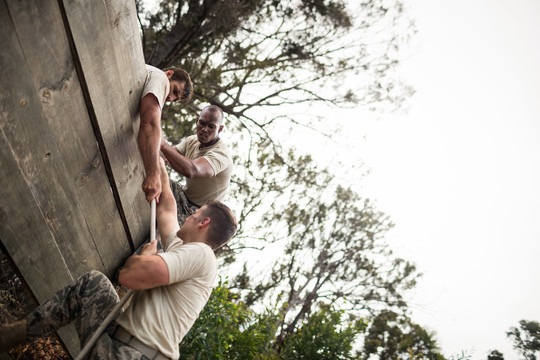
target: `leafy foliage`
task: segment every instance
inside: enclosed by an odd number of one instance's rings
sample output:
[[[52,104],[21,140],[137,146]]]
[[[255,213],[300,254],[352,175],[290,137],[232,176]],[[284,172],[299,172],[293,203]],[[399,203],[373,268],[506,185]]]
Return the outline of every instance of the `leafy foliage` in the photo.
[[[233,117],[236,128],[260,139],[269,138],[267,129],[276,122],[309,125],[317,118],[315,114],[303,116],[293,109],[299,105],[319,103],[330,105],[347,106],[361,104],[371,108],[399,107],[412,91],[395,76],[393,70],[399,63],[399,49],[414,33],[413,23],[407,18],[403,4],[398,0],[369,0],[356,3],[353,8],[343,0],[323,1],[303,0],[299,1],[251,0],[218,1],[214,0],[193,0],[185,1],[161,0],[158,11],[145,12],[142,0],[138,4],[146,62],[161,68],[172,65],[184,67],[193,77],[195,95],[193,103],[189,107],[174,106],[174,117],[182,119],[195,117],[203,103],[216,104]],[[258,109],[266,109],[263,115]]]
[[[356,193],[333,183],[331,173],[318,170],[309,157],[304,157],[293,166],[275,169],[270,165],[266,176],[262,176],[268,185],[277,177],[286,177],[287,181],[276,183],[281,185],[268,190],[270,194],[266,198],[268,208],[273,210],[264,213],[256,224],[256,232],[264,233],[266,241],[283,244],[284,251],[277,259],[268,279],[256,280],[256,285],[251,287],[251,275],[247,269],[237,278],[235,284],[242,292],[247,304],[269,301],[280,304],[284,320],[278,338],[278,345],[286,341],[286,337],[292,334],[319,301],[338,306],[353,312],[375,312],[386,307],[404,309],[406,305],[401,293],[414,285],[417,274],[414,265],[406,261],[393,257],[392,252],[382,238],[385,232],[393,226],[387,216],[375,209],[369,200],[363,199]]]
[[[514,344],[514,348],[521,352],[525,359],[530,360],[537,360],[536,353],[540,351],[540,323],[536,321],[519,320],[519,328],[513,327],[507,332],[507,336],[513,340]]]
[[[317,312],[313,313],[301,327],[300,329],[290,336],[282,353],[283,358],[288,359],[305,359],[314,360],[333,359],[338,360],[353,359],[357,357],[353,353],[353,343],[365,329],[368,324],[362,319],[355,319],[354,317],[348,321],[344,321],[345,314],[343,310],[336,310],[329,306],[321,306]]]
[[[176,142],[189,133],[202,106],[208,103],[218,105],[228,114],[227,129],[233,139],[235,170],[229,198],[238,210],[239,229],[234,250],[225,254],[224,262],[234,262],[236,253],[247,248],[264,248],[270,244],[282,247],[283,252],[269,273],[258,271],[256,276],[244,265],[244,271],[235,279],[233,288],[240,296],[234,301],[218,291],[191,334],[200,333],[196,338],[185,339],[182,354],[197,354],[207,351],[208,358],[245,358],[230,352],[236,339],[241,339],[251,325],[269,321],[274,332],[277,353],[305,349],[314,324],[330,324],[325,329],[335,342],[346,344],[353,334],[346,328],[339,330],[335,327],[339,311],[345,310],[352,316],[362,317],[377,313],[386,308],[398,311],[407,310],[402,293],[413,286],[418,275],[412,263],[395,257],[382,237],[393,226],[388,217],[351,189],[337,184],[332,170],[321,168],[309,155],[281,144],[272,136],[276,129],[308,127],[328,136],[338,129],[334,126],[320,127],[320,117],[310,106],[320,104],[331,108],[359,106],[373,110],[397,109],[413,91],[395,76],[394,70],[399,63],[399,49],[415,31],[400,0],[367,0],[359,2],[347,2],[343,0],[242,0],[220,1],[215,0],[161,1],[158,10],[148,14],[139,0],[138,4],[146,61],[158,67],[181,66],[190,73],[194,82],[194,101],[187,106],[171,105],[164,109],[163,124],[168,141]],[[270,303],[277,305],[278,315],[268,315],[260,320],[249,319],[253,315],[247,307],[258,308]],[[232,334],[232,338],[209,332],[209,328]],[[259,354],[263,353],[258,344],[245,347]],[[214,309],[230,315],[218,317]]]
[[[276,316],[267,311],[264,315],[256,315],[241,303],[235,301],[235,296],[226,288],[226,284],[220,280],[219,284],[215,287],[207,304],[191,329],[180,345],[181,359],[249,359],[256,358],[273,359],[271,345],[274,335],[277,322]]]
[[[368,359],[373,355],[377,355],[379,360],[403,359],[417,359],[444,360],[444,358],[440,353],[432,334],[428,333],[427,331],[417,324],[413,323],[406,317],[401,316],[394,312],[385,310],[376,316],[371,323],[364,343],[363,358]]]
[[[504,357],[502,353],[497,350],[492,350],[489,354],[487,358],[487,360],[504,360]]]

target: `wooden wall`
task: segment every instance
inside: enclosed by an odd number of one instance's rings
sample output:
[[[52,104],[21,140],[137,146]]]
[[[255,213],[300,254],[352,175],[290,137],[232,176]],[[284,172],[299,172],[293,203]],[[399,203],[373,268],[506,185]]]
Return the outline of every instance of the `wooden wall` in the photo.
[[[12,260],[38,302],[42,302],[73,279],[92,269],[97,269],[112,277],[123,262],[148,236],[150,211],[141,188],[144,171],[136,140],[138,129],[138,106],[146,73],[134,0],[0,0],[0,239],[3,249]],[[60,333],[72,354],[79,350],[70,330]]]

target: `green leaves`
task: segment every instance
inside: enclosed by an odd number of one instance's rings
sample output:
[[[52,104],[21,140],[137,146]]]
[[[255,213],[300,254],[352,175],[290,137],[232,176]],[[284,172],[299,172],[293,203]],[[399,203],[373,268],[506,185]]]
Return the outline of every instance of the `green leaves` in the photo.
[[[410,319],[393,311],[383,310],[370,322],[364,344],[364,348],[362,354],[362,359],[368,359],[374,355],[380,360],[407,359],[415,359],[444,360],[434,339],[432,334],[427,331],[417,324],[413,323]]]
[[[508,337],[512,339],[514,343],[514,348],[521,352],[525,359],[530,360],[537,360],[536,354],[540,351],[540,323],[536,321],[519,320],[519,328],[513,327],[506,333]]]
[[[269,311],[260,314],[256,314],[239,301],[233,293],[226,287],[226,283],[220,279],[219,284],[215,287],[207,304],[191,329],[180,345],[181,359],[248,359],[257,358],[268,353],[275,333],[277,317]]]
[[[337,310],[329,306],[321,306],[318,311],[313,313],[301,327],[289,337],[286,343],[283,347],[282,356],[286,359],[306,359],[310,360],[325,359],[333,359],[340,360],[357,358],[353,354],[353,344],[365,330],[367,323],[362,319],[347,321],[344,311]]]

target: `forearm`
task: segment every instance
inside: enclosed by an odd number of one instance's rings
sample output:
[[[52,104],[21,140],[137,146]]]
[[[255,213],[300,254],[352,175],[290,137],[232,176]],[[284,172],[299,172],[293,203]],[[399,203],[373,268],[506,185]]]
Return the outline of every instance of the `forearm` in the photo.
[[[163,140],[161,144],[161,150],[167,159],[172,168],[179,173],[187,178],[205,178],[214,176],[214,171],[207,160],[203,157],[200,157],[193,160],[179,153],[176,147],[170,145]]]
[[[163,185],[160,203],[157,206],[157,215],[158,223],[160,222],[160,218],[165,214],[171,213],[176,214],[177,207],[175,198],[169,185],[169,179],[165,165],[163,160],[161,158],[159,162],[160,168],[160,180]]]
[[[138,141],[140,151],[144,165],[147,177],[152,176],[159,176],[159,153],[161,137],[161,130],[158,122],[141,121],[141,125],[139,130]]]
[[[161,151],[167,159],[170,166],[176,171],[187,178],[192,178],[196,170],[192,160],[186,157],[179,153],[177,149],[173,146],[163,141],[161,144]]]
[[[120,270],[118,279],[120,284],[130,289],[139,290],[149,289],[159,286],[167,285],[168,281],[168,270],[162,258],[157,255],[144,255],[134,255],[129,258],[122,269]]]
[[[150,269],[149,264],[144,262],[144,257],[137,255],[132,255],[126,262],[123,268],[120,270],[118,278],[119,283],[127,288],[137,290],[145,289],[150,287],[146,280],[149,269]]]
[[[169,180],[164,161],[160,159],[160,180],[163,185],[162,188],[161,200],[157,205],[156,211],[157,219],[159,225],[158,229],[161,236],[161,241],[165,249],[169,245],[166,243],[168,237],[173,230],[177,230],[179,227],[177,219],[177,204],[169,184]]]

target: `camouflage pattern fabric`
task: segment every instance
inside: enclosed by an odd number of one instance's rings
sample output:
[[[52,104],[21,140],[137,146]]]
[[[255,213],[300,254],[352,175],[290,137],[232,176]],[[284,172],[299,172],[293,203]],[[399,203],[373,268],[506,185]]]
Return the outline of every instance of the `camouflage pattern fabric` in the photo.
[[[26,317],[27,323],[27,341],[31,342],[41,337],[47,336],[59,328],[75,321],[75,325],[81,344],[85,344],[106,317],[120,300],[112,284],[105,275],[98,271],[91,271],[67,286],[41,305]],[[93,348],[89,359],[126,359],[148,360],[149,359],[133,348],[122,343],[111,337],[117,325],[113,322],[100,337]]]
[[[184,193],[180,184],[173,180],[170,180],[170,184],[173,195],[176,200],[177,204],[177,216],[179,225],[182,226],[187,218],[195,212],[199,207],[188,200]]]

